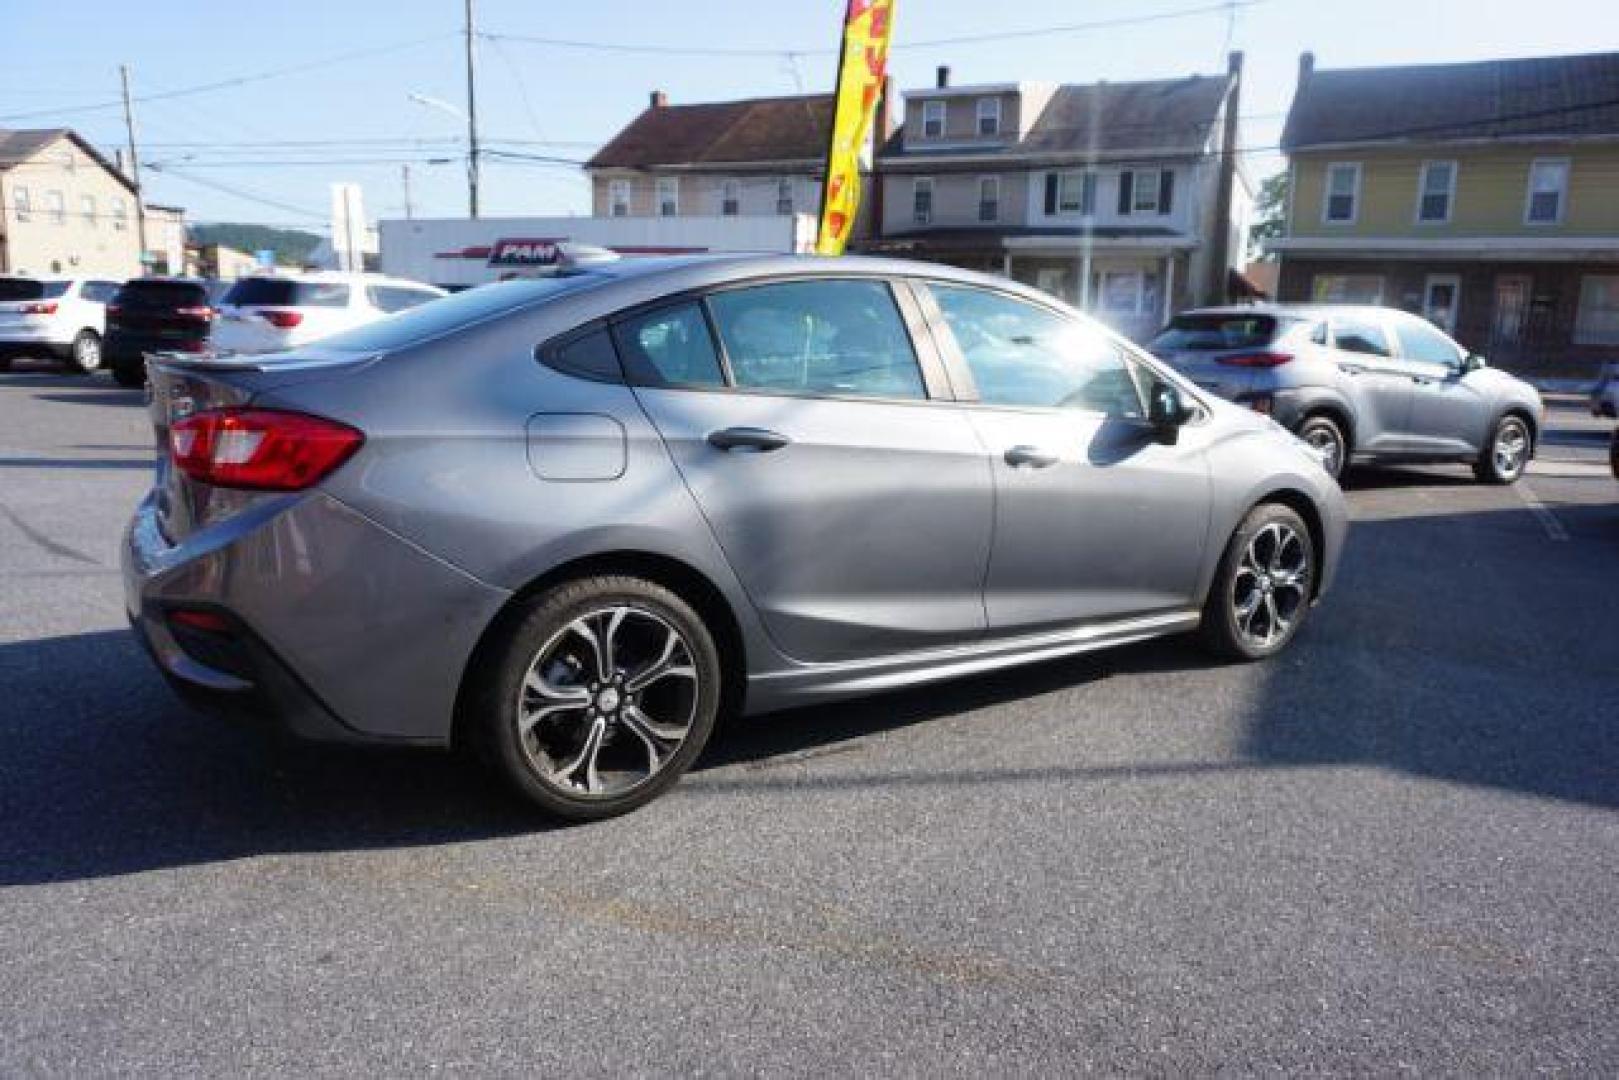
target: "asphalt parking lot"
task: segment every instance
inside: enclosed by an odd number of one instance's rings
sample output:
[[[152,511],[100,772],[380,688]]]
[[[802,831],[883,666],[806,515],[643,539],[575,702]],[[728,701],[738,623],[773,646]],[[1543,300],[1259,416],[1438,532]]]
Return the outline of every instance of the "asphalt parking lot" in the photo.
[[[1361,474],[1348,482],[1354,522],[1339,583],[1290,652],[1266,666],[1213,666],[1182,642],[1161,642],[900,695],[766,718],[732,730],[674,792],[640,813],[598,826],[548,830],[451,757],[293,749],[185,712],[124,630],[116,566],[119,529],[149,480],[150,437],[139,395],[99,379],[22,370],[0,377],[0,1075],[489,1072],[670,1073],[1290,1072],[1614,1073],[1619,1055],[1619,487],[1604,465],[1605,428],[1572,403],[1556,409],[1541,459],[1517,489],[1481,488],[1459,467]]]

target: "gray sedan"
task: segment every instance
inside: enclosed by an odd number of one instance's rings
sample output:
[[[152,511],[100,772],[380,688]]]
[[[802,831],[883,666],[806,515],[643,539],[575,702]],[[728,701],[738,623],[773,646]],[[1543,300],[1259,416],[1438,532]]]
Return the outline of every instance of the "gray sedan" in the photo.
[[[151,415],[161,450],[154,488],[135,514],[124,549],[127,611],[158,666],[186,697],[228,712],[264,715],[301,736],[359,742],[474,746],[521,793],[552,814],[583,820],[626,811],[654,797],[691,765],[721,714],[757,713],[983,672],[1167,634],[1196,631],[1216,654],[1241,661],[1268,657],[1289,643],[1332,578],[1346,530],[1342,497],[1314,454],[1268,419],[1214,398],[1071,309],[1007,281],[930,265],[863,259],[716,257],[601,263],[470,291],[288,354],[237,359],[171,358],[153,363]]]
[[[1481,482],[1512,483],[1522,475],[1536,448],[1545,415],[1541,397],[1532,385],[1487,365],[1421,317],[1378,306],[1280,304],[1197,310],[1176,315],[1147,348],[1205,389],[1270,415],[1316,448],[1335,477],[1351,463],[1382,464],[1460,462],[1472,465]]]

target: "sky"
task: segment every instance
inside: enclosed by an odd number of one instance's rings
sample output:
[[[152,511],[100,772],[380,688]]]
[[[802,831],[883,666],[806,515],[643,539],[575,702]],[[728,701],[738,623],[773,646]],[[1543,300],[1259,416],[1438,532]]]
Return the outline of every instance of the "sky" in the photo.
[[[118,65],[130,65],[148,202],[184,206],[193,221],[251,221],[321,230],[329,216],[331,182],[361,183],[369,218],[404,216],[403,165],[409,164],[416,217],[458,217],[466,213],[465,122],[448,109],[419,104],[412,94],[464,109],[463,0],[284,0],[249,5],[73,0],[64,8],[31,0],[0,0],[0,128],[71,126],[109,153],[124,143]],[[1228,47],[1246,53],[1241,142],[1255,180],[1283,166],[1275,150],[1303,50],[1314,50],[1320,69],[1619,50],[1619,4],[1611,0],[1237,0],[1235,10],[1204,0],[897,0],[892,71],[899,88],[931,86],[937,64],[951,65],[954,83],[1119,81],[1222,72]],[[843,0],[589,0],[477,0],[478,30],[498,38],[478,43],[478,100],[482,138],[506,156],[485,161],[481,186],[484,217],[588,213],[588,185],[576,165],[638,114],[655,88],[677,103],[831,90]],[[761,50],[768,55],[710,56],[588,48],[515,40],[522,36],[665,49]],[[967,40],[979,35],[1159,16],[1155,21],[1044,32],[1000,41]],[[222,82],[204,93],[173,93]]]

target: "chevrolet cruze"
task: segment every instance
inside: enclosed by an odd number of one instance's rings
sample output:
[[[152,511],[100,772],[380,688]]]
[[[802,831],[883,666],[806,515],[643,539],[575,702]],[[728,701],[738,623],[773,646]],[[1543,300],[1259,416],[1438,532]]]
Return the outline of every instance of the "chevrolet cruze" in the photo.
[[[551,814],[582,820],[627,811],[667,789],[698,755],[719,717],[824,702],[1193,630],[1225,658],[1263,659],[1289,643],[1332,578],[1346,531],[1341,495],[1314,452],[1266,418],[1216,399],[1060,302],[1007,281],[939,266],[885,260],[726,256],[587,263],[551,278],[481,287],[289,353],[261,357],[160,359],[152,364],[150,407],[159,449],[155,486],[137,510],[124,545],[127,611],[158,666],[185,696],[228,711],[266,714],[297,735],[344,741],[474,747],[523,794]]]

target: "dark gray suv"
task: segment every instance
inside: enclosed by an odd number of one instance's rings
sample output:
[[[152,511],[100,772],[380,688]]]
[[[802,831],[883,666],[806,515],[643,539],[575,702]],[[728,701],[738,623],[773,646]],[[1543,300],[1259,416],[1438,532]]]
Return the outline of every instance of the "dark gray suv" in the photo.
[[[1318,450],[1329,472],[1337,477],[1351,463],[1381,464],[1451,462],[1472,464],[1480,481],[1511,484],[1521,476],[1535,450],[1544,417],[1542,401],[1534,386],[1489,366],[1419,316],[1383,307],[1334,305],[1258,305],[1188,311],[1176,316],[1148,345],[1149,350],[1208,391],[1267,414]]]
[[[151,364],[151,415],[160,451],[154,488],[135,514],[124,549],[127,610],[160,669],[190,699],[267,714],[299,734],[336,740],[476,746],[521,793],[559,816],[594,818],[636,807],[672,783],[699,753],[718,715],[824,702],[1198,629],[1216,654],[1241,660],[1268,657],[1288,644],[1333,576],[1346,528],[1342,494],[1308,449],[1266,418],[1205,395],[1081,314],[1007,281],[931,265],[864,259],[729,257],[624,261],[478,288],[283,355],[161,359]]]

